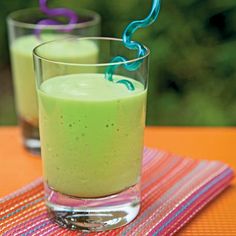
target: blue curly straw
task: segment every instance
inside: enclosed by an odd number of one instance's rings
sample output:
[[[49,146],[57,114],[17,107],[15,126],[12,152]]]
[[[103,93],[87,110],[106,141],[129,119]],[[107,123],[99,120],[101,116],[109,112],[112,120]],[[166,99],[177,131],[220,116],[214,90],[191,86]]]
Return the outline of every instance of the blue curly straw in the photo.
[[[144,46],[138,42],[132,41],[131,39],[134,33],[140,28],[144,28],[150,25],[156,21],[160,11],[160,0],[153,0],[151,12],[149,14],[145,19],[141,20],[137,20],[130,23],[126,28],[123,33],[123,43],[126,48],[133,50],[137,50],[138,52],[138,58],[142,57],[146,54],[146,50]],[[115,71],[120,65],[121,64],[117,64],[109,66],[106,70],[105,75],[106,79],[114,82],[113,77],[113,75]],[[134,71],[138,69],[143,61],[136,61],[138,62],[128,63],[122,64],[126,70],[130,71]],[[120,83],[125,85],[128,89],[132,91],[136,89],[135,88],[133,84],[128,80],[122,79],[123,80],[116,81],[116,83]],[[111,63],[127,62],[129,60],[128,59],[122,56],[117,56],[112,59]]]

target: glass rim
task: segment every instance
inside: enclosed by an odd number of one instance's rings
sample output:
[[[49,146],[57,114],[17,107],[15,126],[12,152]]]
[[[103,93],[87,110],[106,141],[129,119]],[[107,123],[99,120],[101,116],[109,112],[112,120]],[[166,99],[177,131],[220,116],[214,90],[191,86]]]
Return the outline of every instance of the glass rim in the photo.
[[[39,8],[27,8],[25,9],[21,9],[14,11],[9,14],[8,13],[7,20],[8,24],[11,24],[15,26],[20,27],[27,29],[35,29],[37,24],[23,22],[19,20],[14,19],[18,14],[22,15],[23,14],[30,13],[33,11],[37,11],[41,13],[42,13]],[[83,8],[78,8],[78,13],[81,12],[81,13],[84,12],[86,16],[87,15],[92,17],[92,19],[87,21],[73,24],[70,24],[70,26],[72,26],[76,28],[76,29],[80,29],[85,28],[89,26],[93,26],[100,23],[101,21],[101,17],[96,11],[90,10]],[[64,27],[68,27],[68,24],[62,24],[60,25],[47,25],[47,29],[50,30],[62,30],[66,28]]]
[[[41,44],[37,46],[33,49],[33,55],[34,57],[51,63],[65,65],[77,66],[86,67],[95,67],[93,66],[99,67],[112,66],[123,65],[131,63],[137,62],[146,58],[150,55],[150,49],[144,45],[143,45],[146,50],[145,53],[145,55],[140,57],[136,57],[132,59],[128,59],[127,61],[117,62],[94,63],[79,63],[63,62],[46,58],[46,57],[40,55],[37,51],[40,48],[51,43],[56,42],[63,41],[71,39],[84,40],[93,40],[102,41],[100,40],[107,41],[111,41],[118,42],[122,43],[122,46],[125,47],[123,44],[123,40],[121,38],[103,37],[65,37],[67,38],[56,40],[48,41]],[[131,50],[129,49],[127,48],[127,50]]]

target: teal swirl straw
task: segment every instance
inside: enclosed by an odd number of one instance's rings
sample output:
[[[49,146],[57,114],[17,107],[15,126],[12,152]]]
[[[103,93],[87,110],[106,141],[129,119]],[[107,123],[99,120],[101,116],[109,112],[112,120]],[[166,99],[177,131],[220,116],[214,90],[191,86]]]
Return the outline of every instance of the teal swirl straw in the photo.
[[[132,50],[137,50],[138,52],[138,58],[144,56],[146,52],[145,48],[141,43],[133,41],[131,39],[133,35],[139,28],[143,28],[147,27],[156,21],[158,17],[160,10],[160,0],[153,0],[151,12],[149,14],[145,19],[141,20],[137,20],[130,23],[126,28],[123,33],[122,37],[124,46]],[[105,78],[110,81],[113,81],[113,75],[115,71],[120,65],[121,64],[114,64],[116,65],[112,65],[107,68],[105,74]],[[137,61],[139,62],[127,63],[123,64],[124,68],[130,71],[134,71],[138,69],[143,61]],[[120,83],[125,85],[128,89],[132,91],[135,90],[135,89],[134,85],[129,81],[124,79],[116,82],[116,83]],[[111,63],[127,62],[129,60],[128,59],[122,56],[117,56],[112,59]]]

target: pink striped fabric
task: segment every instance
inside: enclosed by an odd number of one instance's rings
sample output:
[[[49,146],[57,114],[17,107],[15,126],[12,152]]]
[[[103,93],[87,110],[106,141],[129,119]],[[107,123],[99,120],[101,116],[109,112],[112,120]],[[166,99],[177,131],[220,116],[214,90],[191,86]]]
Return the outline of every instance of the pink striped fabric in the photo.
[[[88,235],[107,235],[111,236],[122,235],[138,235],[142,236],[147,235],[159,235],[163,236],[168,235],[172,235],[175,233],[196,215],[205,205],[211,201],[229,185],[233,177],[233,170],[224,164],[216,161],[199,161],[181,157],[165,152],[146,148],[144,151],[143,168],[141,190],[142,188],[142,208],[137,218],[128,225],[112,231],[97,233],[91,233]],[[0,199],[0,235],[7,236],[17,235],[25,236],[36,235],[40,236],[57,235],[82,235],[82,233],[68,230],[60,227],[56,224],[48,217],[44,201],[43,188],[42,179],[39,179],[17,191],[5,197]]]

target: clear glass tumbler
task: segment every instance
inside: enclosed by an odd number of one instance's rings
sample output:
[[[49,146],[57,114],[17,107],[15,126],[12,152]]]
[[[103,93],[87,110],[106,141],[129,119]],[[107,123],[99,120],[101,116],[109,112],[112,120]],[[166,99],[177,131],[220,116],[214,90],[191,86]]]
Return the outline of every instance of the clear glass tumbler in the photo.
[[[23,137],[23,143],[26,148],[33,153],[40,154],[40,146],[38,126],[38,108],[35,89],[35,84],[32,54],[33,48],[37,46],[43,42],[65,37],[69,35],[82,36],[100,36],[100,16],[95,12],[87,10],[79,10],[76,12],[79,17],[79,22],[73,26],[69,32],[66,23],[66,19],[60,17],[60,20],[65,20],[61,25],[51,25],[43,28],[40,34],[40,37],[37,37],[35,31],[38,21],[49,18],[38,9],[25,9],[23,10],[19,10],[10,14],[7,20],[10,45],[11,59],[15,96],[16,106]]]
[[[34,59],[36,75],[36,81],[39,104],[39,118],[46,202],[50,215],[61,225],[65,227],[87,231],[102,231],[112,229],[127,224],[137,216],[140,208],[140,177],[143,152],[143,141],[145,125],[149,51],[146,47],[146,55],[141,58],[136,57],[137,52],[125,48],[121,39],[105,38],[72,38],[44,43],[34,49]],[[112,82],[105,78],[106,69],[110,66],[117,66]],[[112,58],[118,55],[124,56],[130,59],[126,62],[110,63]],[[141,63],[136,71],[128,71],[123,67],[130,63]],[[63,48],[64,58],[57,57],[58,48]],[[76,60],[74,54],[82,57],[87,55],[86,60]],[[134,85],[134,90],[130,90],[126,83]]]

